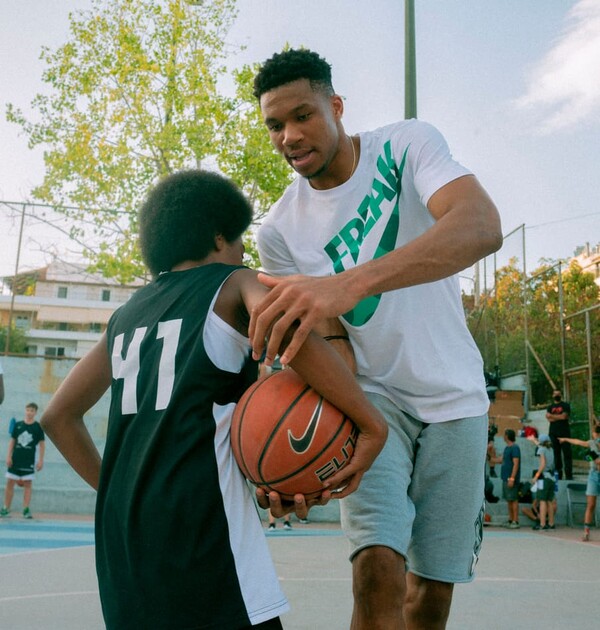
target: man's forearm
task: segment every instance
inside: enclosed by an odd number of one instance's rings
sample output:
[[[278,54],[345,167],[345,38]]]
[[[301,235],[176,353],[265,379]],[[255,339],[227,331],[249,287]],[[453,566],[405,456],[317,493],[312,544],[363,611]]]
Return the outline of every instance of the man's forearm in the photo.
[[[406,245],[387,254],[342,273],[338,277],[345,285],[349,292],[357,297],[357,302],[367,297],[389,291],[439,280],[459,272],[498,249],[503,243],[497,222],[479,220],[470,213],[466,206],[454,210],[443,216],[426,232]]]

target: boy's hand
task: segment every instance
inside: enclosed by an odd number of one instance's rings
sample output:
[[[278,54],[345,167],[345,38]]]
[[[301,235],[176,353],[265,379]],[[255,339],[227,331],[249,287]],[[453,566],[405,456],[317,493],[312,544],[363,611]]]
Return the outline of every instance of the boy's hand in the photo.
[[[332,494],[332,498],[339,499],[346,497],[357,489],[365,472],[369,469],[384,446],[387,439],[388,429],[387,424],[382,420],[373,433],[359,432],[354,453],[348,464],[328,479],[325,484],[327,488]]]
[[[298,519],[306,519],[310,508],[316,505],[326,505],[331,498],[331,493],[327,489],[318,497],[307,501],[304,495],[300,494],[295,495],[294,501],[282,500],[279,494],[273,491],[267,494],[262,488],[256,488],[256,497],[259,505],[264,509],[270,509],[272,515],[276,518],[280,518],[294,511]]]
[[[38,461],[36,465],[36,470],[39,471],[43,468],[43,461]]]

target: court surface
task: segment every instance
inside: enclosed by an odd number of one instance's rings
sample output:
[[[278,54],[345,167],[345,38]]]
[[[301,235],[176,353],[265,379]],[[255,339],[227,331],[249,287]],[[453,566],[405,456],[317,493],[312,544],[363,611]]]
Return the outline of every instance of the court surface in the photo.
[[[513,531],[487,527],[475,583],[456,586],[448,630],[492,630],[508,627],[514,630],[581,628],[596,625],[600,584],[600,528],[591,532],[596,542],[581,543],[579,529],[561,528],[551,533],[534,532],[528,527]],[[94,630],[103,628],[93,557],[93,524],[91,519],[71,519],[42,515],[29,522],[17,515],[0,520],[0,627],[15,630]],[[283,587],[293,610],[282,618],[285,630],[348,630],[351,612],[351,568],[347,558],[347,544],[337,525],[320,523],[296,524],[291,532],[280,529],[266,533]]]

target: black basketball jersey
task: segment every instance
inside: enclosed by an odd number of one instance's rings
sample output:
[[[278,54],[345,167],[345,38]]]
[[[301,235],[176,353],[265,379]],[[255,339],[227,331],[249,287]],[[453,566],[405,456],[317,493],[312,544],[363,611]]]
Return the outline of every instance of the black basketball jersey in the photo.
[[[108,629],[234,629],[262,622],[288,609],[281,592],[251,494],[233,458],[229,443],[229,425],[234,403],[257,376],[257,364],[250,359],[249,347],[240,372],[219,369],[207,355],[203,335],[208,312],[224,280],[239,267],[211,264],[180,272],[166,273],[139,291],[110,318],[107,334],[112,370],[111,406],[96,508],[96,545],[97,567],[103,611]]]

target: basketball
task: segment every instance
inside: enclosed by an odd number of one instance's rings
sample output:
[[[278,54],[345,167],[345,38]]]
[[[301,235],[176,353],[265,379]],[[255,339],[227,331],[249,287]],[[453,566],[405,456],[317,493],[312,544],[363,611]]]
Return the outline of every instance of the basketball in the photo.
[[[283,499],[291,500],[299,492],[310,498],[318,496],[323,490],[323,482],[347,464],[354,452],[358,431],[356,425],[338,409],[312,389],[292,370],[287,369],[259,379],[242,396],[237,405],[232,418],[231,442],[234,455],[242,472],[249,481],[268,492],[277,491]]]

